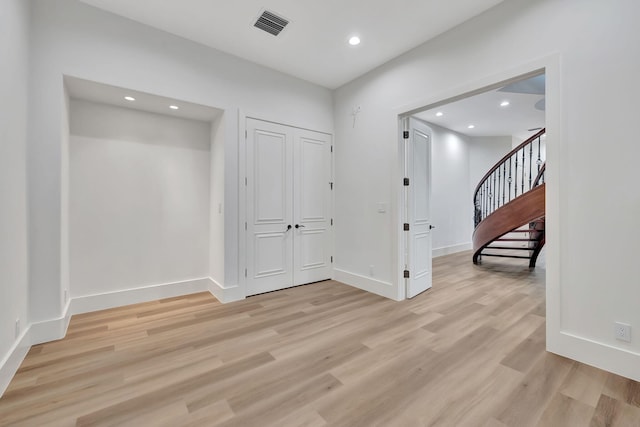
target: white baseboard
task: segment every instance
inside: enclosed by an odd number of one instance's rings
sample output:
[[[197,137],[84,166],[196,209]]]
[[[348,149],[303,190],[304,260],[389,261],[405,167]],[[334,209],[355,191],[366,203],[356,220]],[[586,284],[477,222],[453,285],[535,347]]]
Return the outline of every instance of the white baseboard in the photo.
[[[209,286],[208,290],[222,303],[227,303],[241,300],[245,299],[245,295],[242,289],[238,286],[229,287],[225,287],[212,278],[208,278],[209,282]]]
[[[0,397],[3,395],[12,379],[26,356],[30,348],[30,329],[28,326],[15,342],[6,355],[0,362]]]
[[[70,314],[78,314],[102,310],[117,307],[185,295],[201,292],[209,291],[209,278],[199,278],[185,281],[171,283],[154,285],[99,294],[73,297],[71,301]]]
[[[31,345],[58,340],[65,336],[71,315],[85,313],[134,304],[202,292],[210,291],[210,278],[200,278],[185,281],[148,286],[98,294],[82,296],[72,298],[65,308],[62,317],[39,322],[35,322],[30,325],[30,341]]]
[[[200,278],[180,282],[161,284],[91,295],[73,297],[64,309],[62,317],[39,322],[35,322],[30,325],[30,341],[31,345],[62,339],[66,334],[71,315],[97,311],[117,307],[196,293],[209,291],[209,278]]]
[[[44,321],[30,323],[30,344],[34,345],[57,340],[64,338],[68,327],[71,315],[70,306],[71,302],[67,302],[61,317]]]
[[[456,253],[471,250],[472,248],[472,242],[467,242],[469,243],[465,243],[454,245],[438,248],[432,250],[432,258],[435,258]]]
[[[547,343],[547,350],[557,354],[604,370],[636,381],[640,381],[640,354],[631,350],[621,348],[570,333],[561,331],[555,336],[548,336]]]
[[[245,299],[244,292],[238,287],[224,287],[212,279],[207,277],[178,282],[148,286],[98,294],[75,297],[68,302],[63,311],[63,315],[58,318],[32,323],[27,327],[5,357],[0,362],[0,397],[3,394],[28,352],[31,346],[64,338],[72,315],[162,299],[202,292],[210,292],[223,303]]]
[[[397,291],[391,283],[381,281],[368,277],[345,271],[340,269],[334,268],[333,273],[334,271],[333,279],[348,285],[391,299],[397,300]]]

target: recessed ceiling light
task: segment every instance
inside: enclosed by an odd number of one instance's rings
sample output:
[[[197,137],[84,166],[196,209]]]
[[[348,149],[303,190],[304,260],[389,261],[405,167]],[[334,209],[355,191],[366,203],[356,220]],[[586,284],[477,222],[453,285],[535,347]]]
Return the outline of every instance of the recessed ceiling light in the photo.
[[[135,98],[130,96],[125,96],[124,99],[128,101],[135,101]]]
[[[500,104],[501,107],[505,107],[510,105],[510,102],[505,100],[504,102],[503,100]]]
[[[476,126],[472,124],[468,126],[468,129],[474,129],[475,127]]]
[[[361,41],[359,37],[357,36],[352,36],[349,40],[349,44],[353,46],[359,45]]]
[[[178,106],[174,105],[170,105],[169,108],[174,110],[178,110],[179,108]]]
[[[443,116],[443,113],[442,112],[438,112],[437,111],[436,116],[439,117]]]

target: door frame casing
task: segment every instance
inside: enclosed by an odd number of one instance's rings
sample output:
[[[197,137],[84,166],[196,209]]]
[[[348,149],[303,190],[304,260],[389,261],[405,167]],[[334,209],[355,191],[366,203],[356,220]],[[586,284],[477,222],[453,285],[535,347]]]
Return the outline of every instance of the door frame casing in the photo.
[[[397,258],[392,261],[392,268],[396,272],[397,300],[406,300],[406,288],[403,275],[405,262],[403,225],[405,200],[402,188],[404,144],[403,139],[403,118],[497,88],[512,82],[544,73],[546,77],[546,117],[547,141],[557,141],[557,144],[548,144],[547,158],[552,160],[547,162],[547,170],[552,182],[546,188],[546,205],[547,227],[546,258],[547,262],[546,285],[547,350],[551,351],[559,346],[562,340],[561,321],[560,262],[565,249],[560,240],[560,211],[564,203],[560,197],[563,173],[559,167],[557,159],[564,158],[561,153],[567,150],[566,144],[562,144],[564,129],[562,122],[561,93],[561,54],[553,54],[492,75],[487,76],[397,108],[392,109],[392,116],[397,124],[397,141],[398,153],[392,179],[395,203],[393,223],[396,230],[393,235]]]
[[[237,179],[238,185],[238,215],[239,219],[238,224],[238,284],[243,299],[247,298],[247,278],[244,273],[247,268],[247,232],[245,229],[245,224],[248,220],[247,215],[247,187],[244,180],[247,176],[247,145],[248,141],[246,124],[248,119],[252,119],[276,124],[293,128],[311,131],[321,133],[330,136],[332,147],[335,143],[334,136],[331,132],[301,126],[297,126],[286,121],[272,118],[267,118],[263,115],[254,113],[238,108],[238,175]],[[330,158],[330,180],[335,183],[334,174],[334,153],[332,150]],[[332,254],[335,253],[334,246],[334,227],[330,228],[330,250]],[[329,211],[332,219],[334,215],[334,191],[331,192]],[[333,279],[333,264],[330,270]]]

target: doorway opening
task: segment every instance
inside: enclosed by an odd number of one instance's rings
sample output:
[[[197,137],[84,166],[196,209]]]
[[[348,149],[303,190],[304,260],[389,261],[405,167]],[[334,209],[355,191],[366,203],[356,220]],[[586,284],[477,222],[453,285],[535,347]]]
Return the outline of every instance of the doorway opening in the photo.
[[[411,298],[431,287],[432,259],[451,254],[468,252],[468,262],[476,262],[483,268],[496,272],[537,266],[537,271],[543,274],[546,267],[544,246],[545,240],[544,176],[546,157],[545,111],[546,83],[544,68],[409,111],[399,116],[402,142],[400,146],[405,176],[401,199],[403,227],[402,246],[405,286],[405,297]],[[522,218],[504,217],[509,208],[526,200],[528,192],[537,187],[538,211]],[[487,223],[492,223],[491,238],[486,236]]]

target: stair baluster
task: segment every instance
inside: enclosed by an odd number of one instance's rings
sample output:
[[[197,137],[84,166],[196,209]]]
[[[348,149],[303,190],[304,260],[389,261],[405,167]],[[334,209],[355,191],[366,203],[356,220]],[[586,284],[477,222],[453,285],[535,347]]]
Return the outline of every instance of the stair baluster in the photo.
[[[531,188],[532,184],[532,176],[533,148],[533,144],[530,144],[529,147],[529,188]]]
[[[525,149],[523,146],[522,151],[522,163],[521,182],[521,194],[524,194],[525,190]]]

